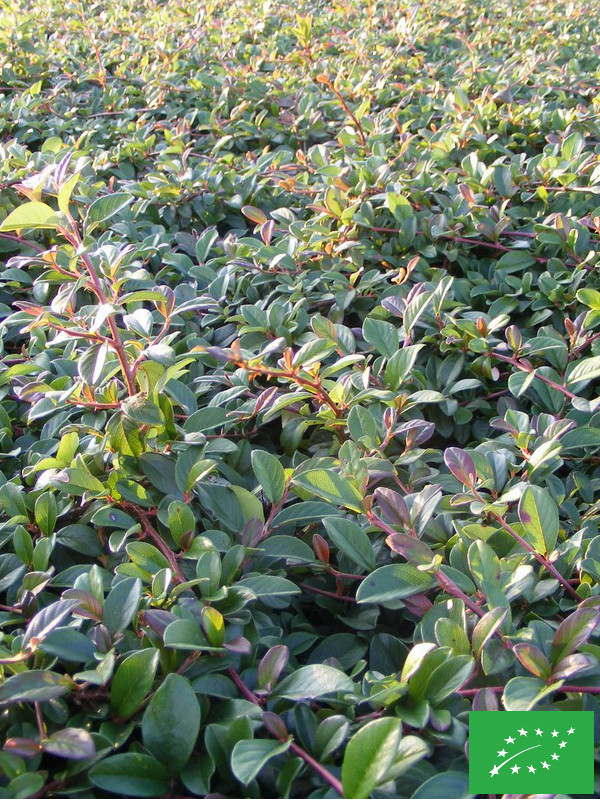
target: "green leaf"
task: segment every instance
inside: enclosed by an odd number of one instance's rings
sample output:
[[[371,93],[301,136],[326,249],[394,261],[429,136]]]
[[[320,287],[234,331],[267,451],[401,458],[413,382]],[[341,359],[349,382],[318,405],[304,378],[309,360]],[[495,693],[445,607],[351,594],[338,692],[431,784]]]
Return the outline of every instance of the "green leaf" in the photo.
[[[309,563],[315,561],[315,555],[310,546],[303,541],[292,536],[282,535],[272,535],[262,541],[257,549],[259,555],[273,558],[284,559],[288,564]]]
[[[41,774],[33,772],[25,772],[18,775],[10,781],[7,787],[7,796],[16,799],[33,797],[41,790],[44,785],[44,778]]]
[[[72,614],[74,608],[78,602],[74,600],[60,600],[43,608],[33,616],[29,623],[21,644],[23,651],[28,647],[36,649],[37,645],[44,641],[47,635],[60,626],[65,619]]]
[[[475,667],[475,661],[469,656],[457,656],[448,658],[433,670],[426,685],[425,696],[432,705],[437,705],[459,688],[467,681],[472,674]]]
[[[473,651],[478,657],[486,642],[491,638],[507,617],[508,612],[506,608],[498,607],[487,612],[484,616],[480,618],[473,630],[472,639],[472,645]]]
[[[121,633],[129,625],[138,609],[141,600],[142,590],[142,585],[140,580],[136,578],[123,578],[110,591],[104,603],[103,616],[103,622],[111,634]]]
[[[235,777],[246,786],[254,780],[270,759],[287,751],[290,745],[290,741],[280,742],[267,739],[261,740],[241,740],[236,743],[231,754],[231,769]]]
[[[588,381],[600,377],[600,356],[596,356],[577,361],[569,371],[566,382],[568,386],[584,381]]]
[[[391,358],[398,349],[399,343],[398,330],[391,323],[370,317],[366,317],[364,321],[362,330],[365,340],[374,346],[380,354],[387,358]]]
[[[126,545],[126,551],[134,564],[152,575],[156,574],[159,570],[171,568],[168,560],[160,551],[157,547],[146,542],[139,542],[135,541]]]
[[[369,571],[373,570],[375,563],[375,555],[369,538],[359,525],[347,519],[333,517],[324,520],[324,525],[331,540],[336,547],[362,569]]]
[[[168,522],[169,530],[176,544],[181,546],[185,536],[188,537],[194,533],[196,526],[196,520],[192,509],[182,501],[173,501],[168,508]]]
[[[274,504],[278,503],[282,498],[285,488],[285,473],[278,458],[271,454],[265,451],[254,450],[251,457],[253,470],[267,498]]]
[[[556,631],[552,642],[551,653],[551,660],[554,665],[558,664],[561,660],[575,651],[592,636],[600,619],[600,612],[594,608],[584,608],[580,607],[561,622]]]
[[[552,497],[546,489],[531,484],[524,491],[519,502],[518,509],[519,520],[523,526],[523,538],[541,554],[547,554],[552,551],[557,541],[559,529],[559,515],[557,506]]]
[[[600,310],[600,292],[591,288],[584,288],[577,291],[576,295],[578,300],[583,304],[594,310]]]
[[[545,681],[540,678],[534,677],[514,677],[508,681],[505,687],[503,695],[503,703],[507,711],[526,711],[530,710],[545,697],[554,693],[560,687],[561,682],[555,683],[548,685]]]
[[[41,743],[43,750],[53,755],[72,760],[81,760],[93,758],[95,754],[95,747],[93,738],[88,731],[82,728],[66,728],[52,734],[48,739],[43,739]]]
[[[260,598],[266,597],[298,594],[302,592],[297,585],[288,579],[279,576],[254,574],[243,578],[237,585],[250,589]]]
[[[521,663],[530,673],[547,680],[551,673],[551,666],[544,654],[540,649],[531,643],[523,642],[514,645],[512,650]]]
[[[45,492],[37,498],[35,505],[35,519],[36,523],[44,535],[48,536],[54,531],[57,515],[57,506],[55,496],[50,492]]]
[[[395,780],[419,761],[426,757],[431,753],[432,749],[425,741],[416,736],[409,735],[402,738],[394,763],[387,773],[387,780]]]
[[[89,207],[85,219],[84,227],[87,234],[91,233],[94,229],[104,222],[108,221],[120,211],[130,205],[133,200],[133,196],[128,193],[114,193],[96,199]]]
[[[345,750],[341,773],[344,796],[348,798],[368,798],[376,786],[385,781],[388,773],[395,761],[402,738],[402,723],[400,719],[388,717],[371,721],[358,730],[350,740]]]
[[[17,208],[4,219],[0,225],[0,231],[5,232],[19,230],[24,228],[33,229],[56,229],[58,225],[58,218],[56,213],[52,207],[44,203],[36,201],[32,201],[23,204]]]
[[[340,505],[357,512],[361,513],[363,510],[361,493],[354,483],[347,479],[341,477],[338,473],[332,470],[316,469],[304,471],[294,476],[293,483],[297,486],[310,492],[315,495],[336,505]]]
[[[167,796],[170,789],[169,773],[161,763],[151,756],[140,753],[131,752],[110,756],[94,766],[89,773],[89,777],[93,785],[121,797],[133,796],[154,798]]]
[[[30,670],[8,677],[0,687],[0,704],[5,705],[23,701],[29,702],[50,700],[61,696],[70,692],[73,687],[72,681],[67,677],[48,670]]]
[[[152,687],[159,660],[159,651],[154,648],[148,648],[133,653],[124,659],[118,668],[112,681],[110,695],[111,705],[117,715],[124,718],[132,715],[140,706]]]
[[[218,238],[218,233],[215,227],[210,227],[203,231],[196,241],[195,250],[197,260],[199,264],[204,264],[206,261],[211,250]]]
[[[329,694],[341,692],[355,692],[355,685],[351,678],[341,671],[327,665],[311,665],[301,667],[286,678],[277,686],[274,694],[293,700],[312,699]]]
[[[144,745],[158,760],[163,762],[172,774],[178,773],[188,761],[196,743],[200,727],[201,717],[200,707],[195,693],[187,678],[172,672],[166,678],[152,698],[145,711],[142,721],[142,737]]]
[[[195,622],[189,619],[179,619],[170,623],[165,630],[163,636],[165,646],[183,650],[215,652],[223,651],[220,647],[216,648],[210,646],[200,626]]]
[[[69,211],[69,203],[73,192],[80,178],[80,173],[79,171],[74,174],[60,186],[57,198],[60,211],[66,215]]]
[[[390,602],[394,602],[429,589],[436,585],[435,579],[431,575],[419,570],[411,564],[392,564],[378,568],[362,581],[357,591],[356,598],[358,603],[378,603],[384,605]]]
[[[389,360],[386,366],[384,377],[386,387],[396,392],[404,383],[410,374],[414,366],[417,357],[424,345],[420,344],[403,347],[396,351]]]
[[[600,448],[600,428],[584,426],[569,431],[561,438],[559,443],[562,451],[588,447],[595,448]]]
[[[421,800],[427,799],[432,800],[438,800],[443,797],[446,800],[452,800],[471,797],[468,786],[468,773],[449,770],[433,776],[426,780],[412,795],[413,799],[417,798]]]

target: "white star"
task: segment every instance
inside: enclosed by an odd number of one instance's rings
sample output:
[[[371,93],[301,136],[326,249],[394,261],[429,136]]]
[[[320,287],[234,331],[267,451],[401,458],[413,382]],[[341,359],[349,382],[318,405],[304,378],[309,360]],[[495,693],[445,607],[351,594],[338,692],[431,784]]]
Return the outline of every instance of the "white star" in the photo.
[[[512,772],[514,773],[518,773],[519,769],[520,768],[516,765],[514,765],[511,769]]]
[[[531,764],[528,768],[529,772],[534,773],[535,773],[536,770]]]
[[[559,745],[559,747],[564,748],[566,746],[566,742],[564,741],[562,741]]]
[[[490,775],[493,776],[499,773],[499,769],[495,764],[493,768],[490,772]]]
[[[510,744],[514,743],[515,739],[511,737],[509,737],[505,740],[506,742],[506,743]]]
[[[575,729],[573,728],[572,728],[568,730],[568,734],[570,734],[574,733]]]
[[[554,730],[553,732],[552,730],[552,736],[554,737],[558,736],[558,731]]]
[[[502,751],[498,751],[498,757],[502,757],[506,756],[507,752],[505,749],[500,750]]]
[[[545,761],[543,762],[541,762],[544,769],[549,769],[549,764]]]
[[[536,728],[536,735],[540,735],[541,736],[543,732],[542,731],[542,730],[538,728],[537,730]]]
[[[559,756],[559,755],[555,753],[551,755],[553,760],[558,760]]]
[[[520,735],[525,736],[527,735],[527,731],[522,728],[518,731]]]

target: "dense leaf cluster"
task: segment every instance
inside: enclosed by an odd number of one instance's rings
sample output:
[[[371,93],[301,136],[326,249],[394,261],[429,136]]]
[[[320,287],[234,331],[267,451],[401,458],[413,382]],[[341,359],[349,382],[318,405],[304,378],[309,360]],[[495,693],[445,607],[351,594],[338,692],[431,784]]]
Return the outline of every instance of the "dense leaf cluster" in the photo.
[[[165,2],[122,0],[99,4],[17,1],[0,9],[0,506],[0,730],[0,797],[467,797],[469,709],[596,709],[600,687],[600,503],[600,280],[600,131],[596,90],[600,55],[587,3],[342,0]]]

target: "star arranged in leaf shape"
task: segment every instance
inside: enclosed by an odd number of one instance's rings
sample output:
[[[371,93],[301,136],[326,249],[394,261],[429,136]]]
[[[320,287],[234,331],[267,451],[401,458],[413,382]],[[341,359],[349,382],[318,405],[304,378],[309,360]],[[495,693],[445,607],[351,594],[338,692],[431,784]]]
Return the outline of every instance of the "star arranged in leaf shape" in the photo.
[[[553,732],[552,730],[552,736],[554,737],[558,736],[558,731],[554,730]]]
[[[522,728],[518,731],[521,736],[526,736],[528,732]]]
[[[543,769],[549,769],[549,765],[550,766],[546,761],[542,762],[541,761]]]
[[[570,735],[571,734],[575,732],[575,729],[571,727],[568,731],[567,733]]]
[[[566,742],[564,741],[562,741],[559,745],[560,748],[564,748],[566,746]]]
[[[512,773],[518,773],[520,768],[516,765],[513,765],[511,769]]]
[[[499,769],[495,764],[493,768],[490,772],[490,775],[493,776],[498,774],[499,773]]]
[[[537,735],[541,736],[543,732],[542,731],[541,729],[537,728],[535,731],[536,735]]]
[[[514,743],[515,739],[509,736],[506,740],[505,740],[507,744],[510,744]]]
[[[553,760],[558,760],[559,756],[559,755],[555,753],[551,755]]]
[[[536,770],[531,764],[528,768],[529,772],[534,773],[535,773]]]
[[[507,751],[504,749],[500,750],[502,751],[498,751],[498,757],[503,757],[507,755]]]

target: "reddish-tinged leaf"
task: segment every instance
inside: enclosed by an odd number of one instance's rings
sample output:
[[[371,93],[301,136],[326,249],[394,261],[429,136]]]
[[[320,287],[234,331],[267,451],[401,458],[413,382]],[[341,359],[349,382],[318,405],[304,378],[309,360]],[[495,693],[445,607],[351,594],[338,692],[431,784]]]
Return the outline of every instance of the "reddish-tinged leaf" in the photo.
[[[475,466],[472,458],[467,452],[459,448],[452,447],[445,449],[444,456],[444,462],[453,475],[464,485],[470,487],[474,486],[477,476]]]
[[[531,673],[537,676],[545,679],[549,677],[551,672],[551,666],[543,652],[537,647],[529,643],[518,643],[513,648],[513,652],[524,667]]]
[[[561,660],[575,651],[590,638],[600,619],[600,613],[594,608],[579,608],[561,623],[555,633],[552,644],[551,653],[551,662],[557,666]]]
[[[408,508],[403,498],[399,493],[387,488],[379,488],[374,491],[377,503],[385,517],[394,524],[402,526],[410,526],[410,517]]]

